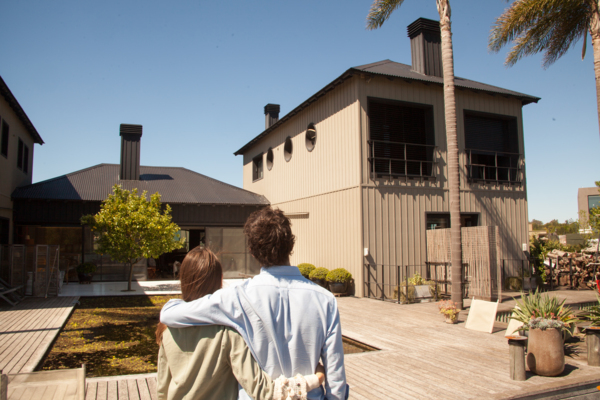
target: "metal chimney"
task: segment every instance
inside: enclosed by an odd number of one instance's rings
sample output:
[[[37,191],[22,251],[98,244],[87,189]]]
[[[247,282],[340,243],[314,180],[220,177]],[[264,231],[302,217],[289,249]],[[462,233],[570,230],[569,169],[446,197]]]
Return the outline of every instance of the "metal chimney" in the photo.
[[[412,69],[419,73],[431,76],[443,77],[441,46],[441,31],[438,21],[423,18],[419,18],[407,27],[408,35],[411,41]]]
[[[120,126],[121,146],[120,169],[119,176],[120,180],[140,180],[140,151],[142,131],[142,125],[122,124]]]
[[[265,129],[267,129],[274,124],[279,120],[280,105],[276,104],[272,104],[268,103],[264,108],[265,118]]]

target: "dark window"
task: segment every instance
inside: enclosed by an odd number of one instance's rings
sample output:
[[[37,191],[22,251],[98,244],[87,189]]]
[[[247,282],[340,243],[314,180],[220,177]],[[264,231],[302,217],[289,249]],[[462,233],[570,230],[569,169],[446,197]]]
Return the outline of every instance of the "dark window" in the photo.
[[[368,103],[369,125],[369,161],[372,174],[377,177],[386,176],[396,177],[403,176],[414,176],[427,177],[433,175],[434,153],[435,148],[434,135],[433,106],[378,99],[369,99]]]
[[[267,162],[266,160],[268,170],[270,170],[273,168],[274,158],[274,154],[272,148],[269,148],[267,152],[267,158],[266,156]]]
[[[305,137],[305,142],[307,149],[309,152],[313,150],[316,144],[317,136],[317,134],[315,126],[313,123],[310,123],[307,128],[306,134]]]
[[[284,145],[284,159],[288,162],[291,160],[293,151],[293,145],[292,141],[290,137],[287,137],[285,142]]]
[[[451,227],[450,217],[450,213],[428,213],[426,217],[426,230],[437,229],[445,229]],[[467,227],[478,226],[478,214],[461,214],[461,227]]]
[[[6,157],[8,156],[8,152],[9,132],[9,125],[5,122],[7,121],[2,120],[1,123],[1,135],[0,154],[1,154]]]
[[[592,195],[588,196],[588,210],[591,210],[592,208],[599,207],[600,205],[600,195]]]
[[[466,110],[464,115],[465,127],[465,146],[468,159],[467,168],[470,179],[475,180],[518,183],[521,181],[519,164],[520,152],[519,154],[517,119],[514,117],[480,113]]]
[[[263,156],[261,153],[260,155],[254,158],[253,161],[253,181],[257,180],[262,179],[263,175]]]
[[[23,168],[23,154],[24,144],[22,140],[20,138],[18,141],[17,164],[17,167],[22,170]]]
[[[0,244],[8,244],[9,242],[9,219],[5,218],[0,218]]]
[[[29,157],[29,151],[28,146],[25,145],[24,147],[23,162],[23,171],[24,173],[28,173]]]

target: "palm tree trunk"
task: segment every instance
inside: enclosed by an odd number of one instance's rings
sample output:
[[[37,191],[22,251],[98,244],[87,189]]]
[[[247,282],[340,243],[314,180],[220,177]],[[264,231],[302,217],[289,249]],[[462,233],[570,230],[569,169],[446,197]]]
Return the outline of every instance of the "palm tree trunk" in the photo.
[[[594,56],[594,67],[596,88],[597,100],[597,104],[599,124],[600,129],[600,13],[599,6],[600,1],[594,2],[595,6],[592,15],[589,28],[592,39],[593,52]]]
[[[451,229],[451,300],[457,304],[457,308],[463,309],[462,283],[462,258],[461,235],[460,206],[459,179],[459,156],[457,138],[456,102],[455,93],[452,36],[451,29],[449,0],[436,0],[440,21],[442,52],[445,120],[448,156],[448,175]]]

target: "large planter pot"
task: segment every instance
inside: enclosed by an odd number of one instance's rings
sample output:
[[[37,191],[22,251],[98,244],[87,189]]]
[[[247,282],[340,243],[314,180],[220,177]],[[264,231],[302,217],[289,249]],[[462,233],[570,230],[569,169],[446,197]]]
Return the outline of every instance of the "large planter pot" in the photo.
[[[322,287],[327,289],[327,282],[323,279],[316,279],[312,278],[311,281]]]
[[[537,329],[530,329],[529,332],[527,362],[530,371],[538,375],[545,376],[556,376],[561,374],[564,370],[565,365],[564,356],[564,346],[562,333],[560,329],[553,328],[549,328],[545,330]]]
[[[84,284],[85,283],[90,284],[92,280],[93,274],[94,273],[78,273],[78,279],[80,284]]]
[[[330,282],[329,285],[330,291],[335,294],[345,294],[347,290],[347,282],[342,283],[338,282]]]

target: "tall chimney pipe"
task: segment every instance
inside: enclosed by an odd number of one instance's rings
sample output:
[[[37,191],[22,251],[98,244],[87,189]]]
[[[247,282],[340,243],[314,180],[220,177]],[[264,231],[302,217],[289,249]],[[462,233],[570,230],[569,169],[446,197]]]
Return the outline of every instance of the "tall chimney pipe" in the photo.
[[[140,180],[140,153],[142,130],[142,125],[122,124],[120,126],[121,146],[120,169],[119,176],[120,180]]]
[[[265,118],[265,129],[267,129],[278,121],[279,117],[280,107],[280,105],[276,104],[272,104],[268,103],[264,108]]]
[[[408,35],[411,41],[412,69],[419,73],[431,76],[443,77],[441,47],[441,31],[438,21],[423,18],[419,18],[407,27]]]

